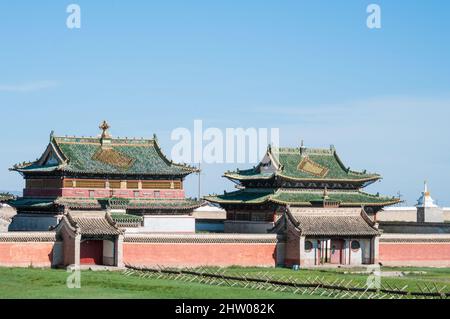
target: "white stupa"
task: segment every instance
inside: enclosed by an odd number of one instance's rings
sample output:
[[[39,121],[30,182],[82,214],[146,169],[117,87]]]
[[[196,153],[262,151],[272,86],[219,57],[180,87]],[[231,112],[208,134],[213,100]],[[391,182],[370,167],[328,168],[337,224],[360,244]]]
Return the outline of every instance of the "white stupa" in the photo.
[[[424,185],[424,191],[423,191],[421,196],[418,200],[418,202],[416,206],[420,208],[428,207],[432,208],[433,207],[438,207],[434,202],[434,201],[431,196],[429,191],[428,190],[427,182],[425,180]]]
[[[417,208],[417,222],[422,223],[443,223],[444,219],[443,210],[435,204],[433,199],[432,199],[428,190],[427,181],[424,184],[424,191],[422,192],[422,196],[418,199]]]

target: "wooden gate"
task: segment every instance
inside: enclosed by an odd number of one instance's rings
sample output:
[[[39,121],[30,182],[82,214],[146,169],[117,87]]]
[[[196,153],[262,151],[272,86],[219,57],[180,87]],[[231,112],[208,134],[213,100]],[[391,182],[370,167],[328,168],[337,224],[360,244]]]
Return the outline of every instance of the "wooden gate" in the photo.
[[[330,249],[331,249],[330,253],[331,253],[330,263],[333,264],[342,264],[343,256],[344,241],[339,239],[332,239],[331,242]]]
[[[88,264],[103,265],[103,240],[83,240],[80,245],[80,264]]]

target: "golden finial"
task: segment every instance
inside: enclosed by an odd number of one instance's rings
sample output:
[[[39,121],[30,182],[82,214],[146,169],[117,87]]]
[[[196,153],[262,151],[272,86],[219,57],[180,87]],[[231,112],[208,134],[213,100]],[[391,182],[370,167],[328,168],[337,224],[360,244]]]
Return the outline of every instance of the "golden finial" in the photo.
[[[105,138],[109,138],[111,137],[108,131],[108,130],[110,127],[111,126],[107,123],[106,119],[105,121],[103,121],[99,127],[102,131],[101,139]]]

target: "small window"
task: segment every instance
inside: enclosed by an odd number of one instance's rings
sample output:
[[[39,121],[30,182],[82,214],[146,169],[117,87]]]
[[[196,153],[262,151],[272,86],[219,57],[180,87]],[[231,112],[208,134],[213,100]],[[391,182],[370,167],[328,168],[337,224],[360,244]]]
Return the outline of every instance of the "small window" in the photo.
[[[134,192],[134,197],[137,198],[140,196],[140,192],[138,191],[134,191],[133,194]]]
[[[304,248],[306,252],[310,252],[313,248],[313,245],[311,241],[305,241],[305,245],[304,245],[305,247]]]
[[[156,198],[160,198],[160,191],[154,191],[154,197]]]
[[[351,249],[356,251],[360,249],[360,245],[359,241],[355,240],[351,242]]]
[[[95,198],[95,191],[91,190],[89,192],[89,197],[91,198]]]

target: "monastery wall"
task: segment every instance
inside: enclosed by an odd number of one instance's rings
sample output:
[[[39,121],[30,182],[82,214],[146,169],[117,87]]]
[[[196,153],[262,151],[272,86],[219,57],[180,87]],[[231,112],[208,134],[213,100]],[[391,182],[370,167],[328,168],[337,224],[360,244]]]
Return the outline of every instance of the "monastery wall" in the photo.
[[[31,266],[36,267],[51,267],[54,253],[54,248],[57,248],[55,233],[49,232],[23,232],[11,233],[0,233],[0,267],[27,267]]]
[[[277,236],[268,234],[257,235],[237,234],[205,234],[183,235],[166,234],[162,235],[154,234],[129,234],[125,236],[123,246],[123,262],[126,264],[152,267],[153,266],[183,267],[212,266],[224,267],[236,265],[245,266],[276,267],[277,259],[283,259],[283,254],[279,253],[284,250],[281,247],[277,249],[277,245],[281,245],[283,243],[277,243]]]
[[[386,266],[422,266],[445,267],[450,267],[450,234],[429,234],[425,235],[417,234],[383,234],[380,239],[379,248],[379,261]]]
[[[286,262],[287,267],[297,262],[299,257],[292,251],[298,251],[298,242],[295,246],[272,234],[126,234],[122,245],[123,262],[130,265],[154,267],[158,265],[172,267],[182,267],[213,266],[224,267],[236,265],[245,266],[274,267]],[[0,267],[50,267],[64,262],[71,263],[75,260],[65,260],[75,248],[72,241],[58,241],[54,232],[8,232],[0,234]],[[386,266],[415,266],[450,267],[450,234],[382,234],[379,243],[379,261]],[[70,252],[64,257],[63,251]]]

